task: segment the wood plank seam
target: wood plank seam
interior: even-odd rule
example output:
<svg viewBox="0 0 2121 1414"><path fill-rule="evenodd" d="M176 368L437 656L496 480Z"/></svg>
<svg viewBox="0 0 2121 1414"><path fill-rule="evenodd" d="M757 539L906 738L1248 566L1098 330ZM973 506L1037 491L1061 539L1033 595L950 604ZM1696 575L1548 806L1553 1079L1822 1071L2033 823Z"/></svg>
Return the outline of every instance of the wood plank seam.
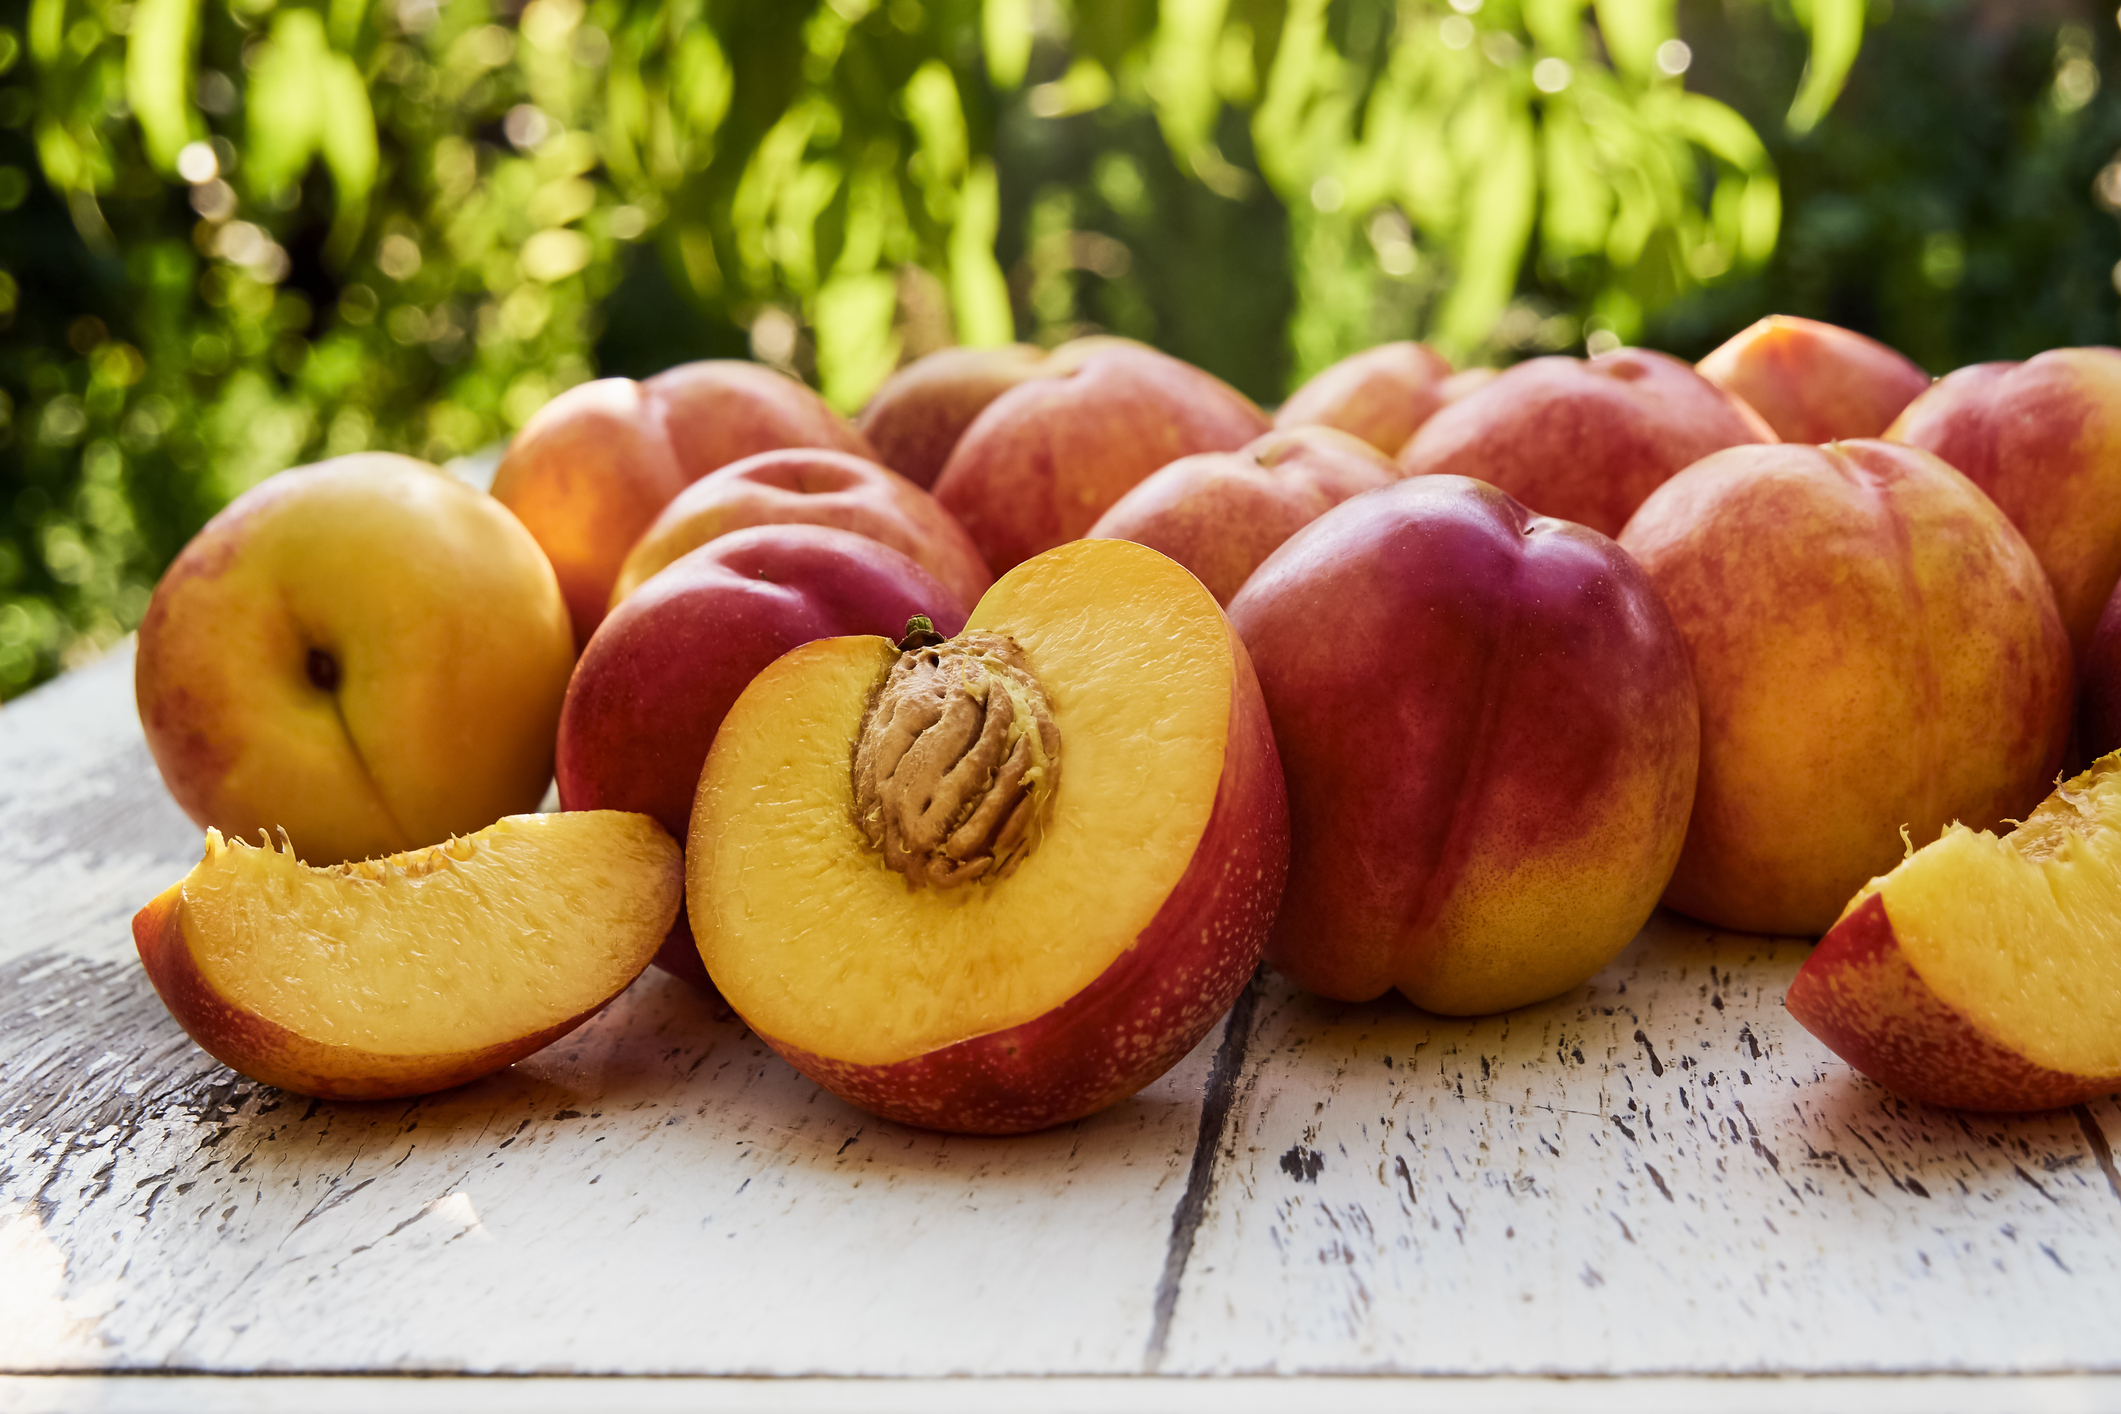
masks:
<svg viewBox="0 0 2121 1414"><path fill-rule="evenodd" d="M2088 1144L2112 1191L2117 1199L2121 1199L2121 1170L2117 1170L2115 1157L2103 1131L2090 1111L2089 1105L2080 1103L2072 1108Z"/></svg>
<svg viewBox="0 0 2121 1414"><path fill-rule="evenodd" d="M1243 1070L1256 1006L1263 985L1264 963L1238 997L1225 1021L1225 1033L1210 1072L1187 1184L1174 1210L1165 1263L1155 1294L1153 1326L1144 1353L1143 1374L1155 1374L1162 1361L1184 1274L1212 1187L1239 1078Z"/></svg>

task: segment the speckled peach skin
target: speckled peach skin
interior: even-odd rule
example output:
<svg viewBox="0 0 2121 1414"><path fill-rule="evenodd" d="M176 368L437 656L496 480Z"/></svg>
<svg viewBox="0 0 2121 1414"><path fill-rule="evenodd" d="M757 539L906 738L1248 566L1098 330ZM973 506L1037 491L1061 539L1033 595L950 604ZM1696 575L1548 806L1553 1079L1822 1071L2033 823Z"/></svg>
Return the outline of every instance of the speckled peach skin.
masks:
<svg viewBox="0 0 2121 1414"><path fill-rule="evenodd" d="M1226 1012L1252 976L1283 893L1288 860L1288 817L1279 764L1259 687L1241 642L1231 635L1236 663L1224 770L1209 823L1188 868L1136 942L1089 985L1054 1011L1036 1020L894 1064L865 1067L828 1060L762 1035L793 1067L850 1103L901 1123L956 1132L1002 1134L1039 1130L1096 1112L1137 1092L1180 1061Z"/></svg>
<svg viewBox="0 0 2121 1414"><path fill-rule="evenodd" d="M1443 387L1454 374L1449 361L1425 344L1405 341L1382 344L1346 358L1315 374L1279 407L1273 423L1278 430L1320 424L1357 436L1388 456L1398 453L1426 420L1450 400Z"/></svg>
<svg viewBox="0 0 2121 1414"><path fill-rule="evenodd" d="M635 591L643 581L689 551L721 535L751 526L808 523L846 530L883 543L915 560L965 604L973 604L993 581L976 546L956 520L925 491L883 465L852 454L815 448L789 448L757 454L717 469L685 488L660 512L626 558L612 592L613 605Z"/></svg>
<svg viewBox="0 0 2121 1414"><path fill-rule="evenodd" d="M777 447L818 446L873 458L868 441L801 382L768 368L733 359L680 365L644 382L607 378L566 390L538 411L514 438L495 476L492 492L529 528L553 564L570 612L577 648L586 642L609 607L612 587L627 554L658 514L685 486L725 464Z"/></svg>
<svg viewBox="0 0 2121 1414"><path fill-rule="evenodd" d="M1931 385L1930 376L1911 360L1882 343L1838 326L1794 316L1772 315L1753 324L1704 357L1695 367L1706 379L1741 398L1764 418L1783 442L1810 443L1881 436L1902 410Z"/></svg>
<svg viewBox="0 0 2121 1414"><path fill-rule="evenodd" d="M1902 954L1883 893L1870 893L1829 930L1793 981L1784 1001L1788 1011L1810 1032L1863 1075L1899 1095L1944 1107L2003 1112L2033 1111L2071 1105L2121 1090L2121 1075L2091 1077L2066 1074L2040 1066L1995 1041L1937 998Z"/></svg>
<svg viewBox="0 0 2121 1414"><path fill-rule="evenodd" d="M931 488L963 432L986 406L1003 393L1032 378L1051 375L1045 352L1033 345L1015 344L994 348L953 347L929 353L891 374L862 412L856 425L874 446L878 460L921 488Z"/></svg>
<svg viewBox="0 0 2121 1414"><path fill-rule="evenodd" d="M1112 504L1155 470L1181 457L1203 452L1236 450L1269 430L1267 419L1247 398L1211 375L1152 349L1118 345L1097 348L1066 376L1034 379L995 398L963 434L934 486L935 497L964 525L997 577L1039 552L1082 537Z"/></svg>
<svg viewBox="0 0 2121 1414"><path fill-rule="evenodd" d="M159 581L140 629L134 689L145 738L173 798L195 822L240 837L284 828L305 856L322 864L397 852L482 828L503 815L534 809L551 778L552 736L571 665L573 643L559 586L534 539L494 501L427 464L391 454L362 453L276 474L240 496L194 536Z"/></svg>
<svg viewBox="0 0 2121 1414"><path fill-rule="evenodd" d="M2083 655L2121 574L2121 349L2085 348L2049 351L2023 363L1981 363L1949 373L1907 407L1884 436L1935 453L1967 476L1997 504L2028 541L2053 587L2074 654Z"/></svg>
<svg viewBox="0 0 2121 1414"><path fill-rule="evenodd" d="M2061 763L2071 712L2070 653L2047 581L2023 538L1976 486L1937 458L1891 442L1862 441L1816 446L1741 447L1718 453L1681 473L1647 500L1620 539L1653 580L1688 646L1701 705L1701 774L1686 844L1664 902L1703 921L1744 932L1822 934L1861 885L1901 858L1903 826L1924 842L1954 819L1980 829L2026 814L2046 793Z"/></svg>
<svg viewBox="0 0 2121 1414"><path fill-rule="evenodd" d="M1453 474L1488 481L1536 513L1571 520L1615 537L1647 495L1681 469L1719 448L1774 440L1768 425L1679 360L1649 350L1623 349L1585 361L1558 356L1529 360L1499 374L1435 413L1398 454L1406 475Z"/></svg>
<svg viewBox="0 0 2121 1414"><path fill-rule="evenodd" d="M1579 525L1535 517L1491 485L1439 475L1402 481L1331 510L1276 551L1231 604L1231 620L1254 656L1288 783L1292 828L1291 884L1268 948L1268 961L1301 986L1339 1000L1364 1001L1395 987L1430 1011L1476 1015L1531 1003L1575 987L1610 960L1646 922L1678 856L1693 793L1697 747L1694 687L1679 636L1641 571L1612 541Z"/></svg>
<svg viewBox="0 0 2121 1414"><path fill-rule="evenodd" d="M1155 472L1119 499L1087 532L1091 538L1120 538L1148 546L1186 566L1225 607L1262 562L1291 535L1343 500L1398 480L1397 465L1362 439L1329 426L1280 427L1234 453L1206 453L1180 459Z"/></svg>

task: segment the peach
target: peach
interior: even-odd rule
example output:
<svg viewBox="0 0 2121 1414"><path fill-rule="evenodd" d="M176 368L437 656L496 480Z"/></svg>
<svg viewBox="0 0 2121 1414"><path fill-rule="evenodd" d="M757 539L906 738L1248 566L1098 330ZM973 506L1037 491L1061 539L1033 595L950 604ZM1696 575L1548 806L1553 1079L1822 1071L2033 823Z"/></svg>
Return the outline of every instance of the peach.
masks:
<svg viewBox="0 0 2121 1414"><path fill-rule="evenodd" d="M827 639L802 646L767 667L730 709L701 774L687 857L689 909L703 959L718 988L756 1033L810 1078L850 1102L897 1121L959 1132L1012 1133L1063 1123L1128 1096L1185 1056L1250 979L1281 893L1287 857L1287 811L1270 729L1245 652L1208 593L1176 563L1128 541L1072 542L1022 564L994 585L957 637Z"/></svg>
<svg viewBox="0 0 2121 1414"><path fill-rule="evenodd" d="M1284 402L1273 419L1277 430L1318 424L1356 435L1387 456L1396 454L1432 414L1450 400L1443 390L1454 374L1447 359L1423 343L1397 342L1377 346L1345 358L1313 376Z"/></svg>
<svg viewBox="0 0 2121 1414"><path fill-rule="evenodd" d="M1395 987L1423 1008L1452 1015L1495 1012L1554 996L1583 982L1616 955L1647 921L1679 855L1694 789L1698 734L1693 683L1680 637L1640 568L1609 539L1582 526L1533 515L1494 487L1457 476L1426 476L1396 483L1333 509L1296 534L1260 567L1229 608L1256 665L1289 788L1292 885L1268 945L1267 960L1301 986L1341 1000L1367 1000Z"/></svg>
<svg viewBox="0 0 2121 1414"><path fill-rule="evenodd" d="M809 524L780 524L733 530L683 555L617 606L589 642L569 682L558 728L557 778L561 804L568 810L613 809L646 813L683 841L702 763L726 713L754 676L786 651L816 638L864 633L898 637L917 614L954 633L966 618L962 601L904 553L851 531ZM698 984L706 980L681 912L657 961Z"/></svg>
<svg viewBox="0 0 2121 1414"><path fill-rule="evenodd" d="M924 489L933 487L957 441L985 407L1004 392L1033 379L1065 376L1092 354L1111 347L1146 348L1134 340L1110 335L1093 335L1067 341L1048 351L1026 344L943 348L913 361L889 377L862 412L856 425L876 449L877 459Z"/></svg>
<svg viewBox="0 0 2121 1414"><path fill-rule="evenodd" d="M2121 349L2087 348L2048 351L2025 363L1982 363L1950 373L1909 405L1885 436L1934 453L1961 471L1993 499L2027 539L2052 584L2073 651L2083 654L2121 574Z"/></svg>
<svg viewBox="0 0 2121 1414"><path fill-rule="evenodd" d="M1015 344L994 348L944 348L911 362L887 379L862 412L856 424L875 449L878 459L920 488L932 487L960 436L983 409L1004 392L1030 379L1048 375L1045 352L1033 345Z"/></svg>
<svg viewBox="0 0 2121 1414"><path fill-rule="evenodd" d="M1793 980L1785 1004L1798 1021L1859 1071L1897 1094L1938 1105L1975 1110L2025 1111L2066 1106L2121 1090L2121 755L2108 755L2053 793L2003 837L1957 825L1860 890Z"/></svg>
<svg viewBox="0 0 2121 1414"><path fill-rule="evenodd" d="M1152 547L1185 565L1225 607L1258 565L1289 536L1341 501L1398 479L1396 464L1364 440L1331 427L1309 424L1271 432L1236 452L1205 453L1183 458L1155 472L1119 499L1089 530L1089 537L1125 539Z"/></svg>
<svg viewBox="0 0 2121 1414"><path fill-rule="evenodd" d="M928 493L878 463L846 453L800 448L758 454L718 469L688 486L662 511L627 556L613 589L614 605L675 559L720 535L749 525L811 523L849 530L893 547L922 565L964 603L974 603L993 580L965 530Z"/></svg>
<svg viewBox="0 0 2121 1414"><path fill-rule="evenodd" d="M996 576L1046 549L1083 536L1114 502L1153 471L1181 457L1202 452L1236 450L1269 430L1266 419L1248 399L1216 378L1176 359L1136 345L1108 344L1097 347L1065 376L1035 379L1000 395L981 412L956 445L934 488L937 500L965 526Z"/></svg>
<svg viewBox="0 0 2121 1414"><path fill-rule="evenodd" d="M644 382L606 378L567 390L538 411L515 437L496 473L492 494L524 523L551 560L570 611L577 646L584 644L608 608L614 581L627 554L658 513L687 485L719 467L757 453L784 447L814 446L872 457L868 443L812 391L787 375L742 361L707 361L677 366Z"/></svg>
<svg viewBox="0 0 2121 1414"><path fill-rule="evenodd" d="M1931 385L1929 375L1911 360L1882 343L1848 329L1796 316L1772 315L1754 323L1703 358L1695 367L1705 378L1757 410L1782 441L1817 444L1833 440L1880 437L1906 405Z"/></svg>
<svg viewBox="0 0 2121 1414"><path fill-rule="evenodd" d="M1434 413L1398 455L1406 475L1448 473L1489 481L1537 513L1574 521L1615 537L1647 495L1675 473L1709 453L1729 446L1776 440L1765 424L1679 360L1650 350L1622 349L1586 361L1560 356L1533 359L1505 371Z"/></svg>
<svg viewBox="0 0 2121 1414"><path fill-rule="evenodd" d="M148 977L186 1033L215 1058L253 1079L323 1099L380 1099L422 1094L462 1083L519 1059L580 1025L633 980L653 955L680 901L681 853L665 831L643 815L600 813L512 816L465 838L378 860L310 869L289 849L250 846L209 829L201 863L134 917L133 936Z"/></svg>
<svg viewBox="0 0 2121 1414"><path fill-rule="evenodd" d="M2071 660L2051 591L2024 539L1976 486L1937 458L1894 442L1857 442L1730 448L1684 471L1646 500L1620 541L1645 567L1689 645L1701 707L1703 760L1691 827L1665 903L1716 926L1763 933L1820 934L1852 892L1899 854L1901 828L1929 837L1954 819L1985 827L2032 808L2061 764L2071 710Z"/></svg>
<svg viewBox="0 0 2121 1414"><path fill-rule="evenodd" d="M240 496L201 530L163 574L140 630L135 687L146 741L175 800L196 822L237 836L284 828L303 856L329 864L431 844L537 806L552 776L552 738L574 653L566 610L550 566L529 533L495 501L423 463L387 454L360 454L278 474Z"/></svg>

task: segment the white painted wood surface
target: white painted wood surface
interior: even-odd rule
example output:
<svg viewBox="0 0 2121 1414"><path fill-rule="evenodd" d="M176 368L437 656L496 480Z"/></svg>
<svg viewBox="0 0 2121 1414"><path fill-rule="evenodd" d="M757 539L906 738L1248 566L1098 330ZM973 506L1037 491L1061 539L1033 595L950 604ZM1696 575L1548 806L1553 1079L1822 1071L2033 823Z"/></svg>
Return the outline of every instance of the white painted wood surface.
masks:
<svg viewBox="0 0 2121 1414"><path fill-rule="evenodd" d="M2111 1101L2030 1118L1982 1119L1901 1104L1853 1075L1786 1018L1780 999L1806 945L1723 935L1663 916L1594 983L1552 1004L1477 1022L1434 1019L1397 1002L1334 1006L1263 978L1194 1056L1136 1101L1061 1131L1011 1140L946 1139L877 1122L823 1095L680 984L653 973L577 1034L498 1077L417 1103L324 1106L252 1085L200 1054L163 1012L131 954L129 915L197 858L198 835L163 794L132 714L129 655L118 654L0 712L0 1409L272 1407L429 1407L1240 1409L1327 1398L1348 1408L1682 1408L1769 1409L2121 1408L2121 1107ZM442 1382L334 1382L353 1375L449 1374Z"/></svg>

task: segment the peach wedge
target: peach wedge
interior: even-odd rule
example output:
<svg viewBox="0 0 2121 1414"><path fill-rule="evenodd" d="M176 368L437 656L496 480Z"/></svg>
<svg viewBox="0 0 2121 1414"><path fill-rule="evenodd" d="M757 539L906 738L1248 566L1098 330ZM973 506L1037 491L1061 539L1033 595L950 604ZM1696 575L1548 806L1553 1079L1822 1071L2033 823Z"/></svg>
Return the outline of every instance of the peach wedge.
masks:
<svg viewBox="0 0 2121 1414"><path fill-rule="evenodd" d="M675 917L682 889L681 851L665 831L645 814L597 811L508 817L470 836L386 858L312 869L287 849L228 840L209 828L202 863L136 914L132 931L148 977L181 1026L212 1056L251 1078L326 1099L382 1099L443 1090L507 1065L572 1030L622 990L646 967Z"/></svg>
<svg viewBox="0 0 2121 1414"><path fill-rule="evenodd" d="M2121 753L2113 753L2060 786L2017 827L2002 836L1957 825L1861 889L1800 971L1785 998L1790 1014L1857 1070L1899 1095L1952 1108L2024 1112L2062 1106L2121 1090Z"/></svg>
<svg viewBox="0 0 2121 1414"><path fill-rule="evenodd" d="M891 1119L935 1129L996 1134L1038 1129L1085 1115L1134 1093L1181 1059L1222 1015L1253 973L1282 891L1288 844L1285 790L1264 705L1245 650L1200 582L1172 561L1131 541L1097 540L1068 543L1019 565L989 590L957 638L910 632L902 648L872 636L819 640L793 650L754 679L723 721L700 779L687 854L689 915L708 973L749 1026L803 1073L848 1101Z"/></svg>

